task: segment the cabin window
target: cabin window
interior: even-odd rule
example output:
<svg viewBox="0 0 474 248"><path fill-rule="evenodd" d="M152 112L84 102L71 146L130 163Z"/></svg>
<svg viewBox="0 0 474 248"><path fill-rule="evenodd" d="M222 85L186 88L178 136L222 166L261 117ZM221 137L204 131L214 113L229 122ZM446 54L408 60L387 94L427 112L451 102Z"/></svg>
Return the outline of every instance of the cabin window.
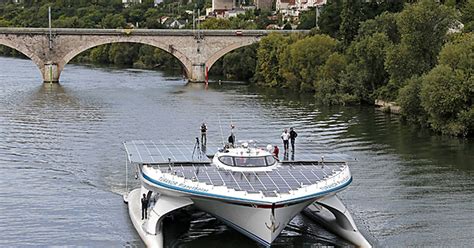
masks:
<svg viewBox="0 0 474 248"><path fill-rule="evenodd" d="M263 167L267 166L266 162L265 157L235 157L235 165L241 167Z"/></svg>
<svg viewBox="0 0 474 248"><path fill-rule="evenodd" d="M267 165L270 166L275 164L276 162L275 158L272 156L266 156Z"/></svg>
<svg viewBox="0 0 474 248"><path fill-rule="evenodd" d="M234 166L233 158L229 156L221 156L220 158L219 156L219 161L224 164L230 166Z"/></svg>
<svg viewBox="0 0 474 248"><path fill-rule="evenodd" d="M218 158L220 162L227 166L244 167L262 167L271 166L275 164L276 162L275 158L272 156L249 157L238 157L226 156L222 156Z"/></svg>

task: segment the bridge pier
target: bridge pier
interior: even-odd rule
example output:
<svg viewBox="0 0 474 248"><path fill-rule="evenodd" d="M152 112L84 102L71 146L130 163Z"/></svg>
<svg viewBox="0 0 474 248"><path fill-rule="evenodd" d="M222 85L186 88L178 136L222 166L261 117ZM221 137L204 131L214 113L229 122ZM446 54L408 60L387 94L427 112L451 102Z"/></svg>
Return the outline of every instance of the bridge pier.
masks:
<svg viewBox="0 0 474 248"><path fill-rule="evenodd" d="M189 79L188 77L189 82L205 82L206 78L205 64L204 63L201 63L197 64L192 64L191 76L190 74L189 77Z"/></svg>
<svg viewBox="0 0 474 248"><path fill-rule="evenodd" d="M42 71L43 81L45 83L59 83L60 70L59 69L58 64L50 62L49 62L45 64L44 65L41 71Z"/></svg>

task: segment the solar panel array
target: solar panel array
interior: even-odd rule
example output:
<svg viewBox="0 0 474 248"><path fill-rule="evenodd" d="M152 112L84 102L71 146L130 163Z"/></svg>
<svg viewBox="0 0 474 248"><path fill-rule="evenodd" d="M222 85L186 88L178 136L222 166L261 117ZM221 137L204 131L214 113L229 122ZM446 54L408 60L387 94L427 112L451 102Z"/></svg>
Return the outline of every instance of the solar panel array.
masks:
<svg viewBox="0 0 474 248"><path fill-rule="evenodd" d="M222 143L208 142L207 146L200 146L190 141L182 141L178 140L174 141L148 141L140 140L138 141L128 141L123 143L125 147L129 161L133 163L145 163L149 164L154 163L167 163L169 158L170 160L176 162L211 162L207 155L214 155L217 151L223 147ZM346 160L343 155L331 153L331 151L324 150L325 146L315 143L300 143L297 144L295 152L284 153L283 149L280 149L280 159L284 161L286 160L291 161L313 161L320 160L323 155L328 159L335 160ZM258 147L264 147L268 144L275 144L275 142L265 141L258 141Z"/></svg>
<svg viewBox="0 0 474 248"><path fill-rule="evenodd" d="M262 192L264 195L271 196L277 193L287 193L291 190L295 190L305 185L309 185L314 184L341 171L345 167L345 162L293 162L287 162L277 169L267 172L233 172L219 169L207 163L175 163L170 166L166 165L160 165L161 169L166 172L171 172L174 174L191 180L216 186L226 186L233 189L253 193Z"/></svg>
<svg viewBox="0 0 474 248"><path fill-rule="evenodd" d="M272 171L266 172L233 172L219 169L210 164L210 160L205 154L214 154L222 147L218 144L210 144L204 149L194 144L177 141L171 142L137 141L124 142L129 161L133 163L146 164L158 167L165 172L171 172L177 175L191 180L216 186L226 186L233 189L253 193L261 192L267 196L274 196L280 193L287 193L291 190L295 190L305 185L315 184L322 180L339 172L344 168L346 162L337 162L321 161L321 155L316 153L312 153L313 146L309 145L301 145L293 156L281 156L283 159L282 166Z"/></svg>

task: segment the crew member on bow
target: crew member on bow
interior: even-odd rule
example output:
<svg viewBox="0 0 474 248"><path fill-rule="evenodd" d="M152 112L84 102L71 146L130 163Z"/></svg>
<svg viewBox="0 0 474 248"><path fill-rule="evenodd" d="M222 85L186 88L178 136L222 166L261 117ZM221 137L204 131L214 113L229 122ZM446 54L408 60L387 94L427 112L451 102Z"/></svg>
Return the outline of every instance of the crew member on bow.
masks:
<svg viewBox="0 0 474 248"><path fill-rule="evenodd" d="M147 198L146 194L143 194L143 196L141 200L142 214L142 220L145 219L147 219L147 213L148 203L149 199Z"/></svg>
<svg viewBox="0 0 474 248"><path fill-rule="evenodd" d="M289 131L290 137L290 141L292 149L292 152L296 151L295 150L295 140L298 135L294 130L293 127L290 127L290 133Z"/></svg>

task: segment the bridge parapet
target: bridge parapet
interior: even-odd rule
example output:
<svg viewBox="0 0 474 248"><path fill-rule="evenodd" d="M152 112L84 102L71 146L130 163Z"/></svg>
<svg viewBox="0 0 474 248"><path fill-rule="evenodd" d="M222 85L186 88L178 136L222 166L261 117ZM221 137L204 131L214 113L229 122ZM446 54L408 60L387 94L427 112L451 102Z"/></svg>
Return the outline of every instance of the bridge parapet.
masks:
<svg viewBox="0 0 474 248"><path fill-rule="evenodd" d="M271 33L289 34L296 33L309 33L309 30L198 30L200 31L189 29L86 29L64 28L52 28L50 32L54 35L133 35L148 36L146 35L155 36L159 35L174 36L193 36L199 34L206 36L253 36L251 37L265 36ZM0 27L0 34L16 34L39 35L49 35L50 30L47 28L22 28Z"/></svg>

